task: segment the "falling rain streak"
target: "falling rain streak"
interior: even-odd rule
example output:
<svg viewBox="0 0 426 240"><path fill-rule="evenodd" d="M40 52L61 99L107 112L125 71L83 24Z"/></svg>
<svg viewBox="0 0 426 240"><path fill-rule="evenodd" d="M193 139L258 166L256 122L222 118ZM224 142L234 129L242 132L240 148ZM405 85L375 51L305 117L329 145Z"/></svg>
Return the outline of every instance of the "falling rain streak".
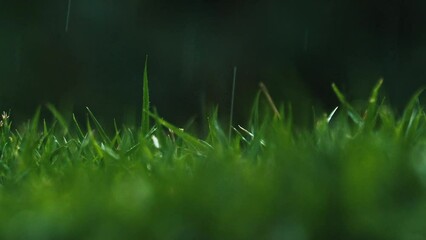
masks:
<svg viewBox="0 0 426 240"><path fill-rule="evenodd" d="M65 32L68 32L69 24L70 13L71 7L71 0L68 0L68 5L66 19L65 28Z"/></svg>
<svg viewBox="0 0 426 240"><path fill-rule="evenodd" d="M228 137L230 141L231 138L232 129L233 119L234 106L235 90L236 78L237 72L237 68L238 67L234 66L233 75L232 93L231 99L230 114L229 134Z"/></svg>

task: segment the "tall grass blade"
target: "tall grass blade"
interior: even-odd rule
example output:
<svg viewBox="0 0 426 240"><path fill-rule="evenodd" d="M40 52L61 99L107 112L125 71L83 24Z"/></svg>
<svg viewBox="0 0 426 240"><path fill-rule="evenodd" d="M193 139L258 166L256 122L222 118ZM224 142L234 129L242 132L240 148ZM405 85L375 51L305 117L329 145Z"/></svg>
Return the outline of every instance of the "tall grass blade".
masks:
<svg viewBox="0 0 426 240"><path fill-rule="evenodd" d="M177 136L181 138L186 142L195 147L200 148L200 150L206 150L210 146L189 134L184 132L183 130L175 126L161 118L156 115L149 112L148 111L148 115L152 117L158 124L163 126L173 131L173 133Z"/></svg>
<svg viewBox="0 0 426 240"><path fill-rule="evenodd" d="M357 111L347 102L346 98L342 92L340 91L335 83L332 83L332 88L336 95L339 100L343 106L346 109L349 116L359 127L362 127L364 125L364 121Z"/></svg>
<svg viewBox="0 0 426 240"><path fill-rule="evenodd" d="M150 127L149 121L150 101L149 96L148 77L147 67L148 61L148 55L146 55L145 65L144 69L143 78L143 94L142 111L141 126L142 134L146 135L149 131L149 125Z"/></svg>
<svg viewBox="0 0 426 240"><path fill-rule="evenodd" d="M51 104L46 104L46 106L51 113L52 113L55 118L59 123L63 129L65 136L68 132L68 125L65 119L64 118L55 107Z"/></svg>
<svg viewBox="0 0 426 240"><path fill-rule="evenodd" d="M260 97L261 91L259 91L256 95L256 96L253 103L250 116L249 125L249 126L253 132L254 129L258 129L260 124L260 115L259 111L260 105Z"/></svg>
<svg viewBox="0 0 426 240"><path fill-rule="evenodd" d="M94 132L90 123L89 119L87 119L87 123L88 139L88 143L90 143L94 148L97 154L98 159L99 158L101 158L103 157L103 153L101 148L96 139L94 135ZM93 159L96 160L98 160L97 159ZM100 129L99 131L101 131Z"/></svg>
<svg viewBox="0 0 426 240"><path fill-rule="evenodd" d="M99 122L91 111L87 106L86 108L88 112L90 117L94 123L99 132L100 135L103 141L109 144L111 144L111 140L110 139L107 135L105 131Z"/></svg>
<svg viewBox="0 0 426 240"><path fill-rule="evenodd" d="M267 88L263 82L261 82L260 81L259 86L261 90L264 94L267 99L267 100L273 111L274 112L274 116L278 118L279 119L281 119L281 116Z"/></svg>
<svg viewBox="0 0 426 240"><path fill-rule="evenodd" d="M83 138L84 138L84 136L83 131L82 131L80 126L76 118L75 114L73 114L72 117L77 129L77 131L80 137Z"/></svg>
<svg viewBox="0 0 426 240"><path fill-rule="evenodd" d="M377 102L380 89L383 83L383 79L380 79L373 89L370 96L367 110L364 117L366 129L369 130L373 128L376 122L376 121L378 114L378 104Z"/></svg>
<svg viewBox="0 0 426 240"><path fill-rule="evenodd" d="M30 125L32 133L36 133L36 131L37 131L40 118L41 111L40 107L38 107L33 117L31 123L31 127Z"/></svg>
<svg viewBox="0 0 426 240"><path fill-rule="evenodd" d="M419 90L412 96L405 109L403 115L401 119L398 123L397 130L397 134L399 135L403 134L407 136L409 132L413 131L412 129L413 125L413 121L417 118L417 115L421 114L419 100L420 95L424 92L425 88L423 88Z"/></svg>
<svg viewBox="0 0 426 240"><path fill-rule="evenodd" d="M225 132L222 129L219 124L217 120L218 118L218 108L216 107L213 112L211 117L209 117L208 122L209 126L209 130L208 141L212 143L219 143L214 145L225 145L227 144L227 140ZM230 138L228 138L229 143L230 142Z"/></svg>
<svg viewBox="0 0 426 240"><path fill-rule="evenodd" d="M122 140L120 136L120 131L117 124L115 117L114 119L114 128L115 134L113 139L112 140L113 145L120 144Z"/></svg>

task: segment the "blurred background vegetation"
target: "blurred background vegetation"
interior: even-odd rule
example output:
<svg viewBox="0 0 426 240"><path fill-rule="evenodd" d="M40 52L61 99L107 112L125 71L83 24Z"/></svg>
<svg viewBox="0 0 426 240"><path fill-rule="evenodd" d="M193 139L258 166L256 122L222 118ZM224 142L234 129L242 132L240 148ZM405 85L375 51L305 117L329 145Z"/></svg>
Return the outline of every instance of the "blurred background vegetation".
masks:
<svg viewBox="0 0 426 240"><path fill-rule="evenodd" d="M149 71L151 99L161 115L179 125L194 116L199 120L205 108L217 104L224 115L228 114L233 67L238 66L236 100L237 122L246 119L259 82L264 81L277 102L291 102L299 115L311 116L312 105L330 111L338 104L330 88L332 82L337 82L350 97L364 98L373 84L382 76L385 80L385 91L396 108L402 106L411 94L424 83L426 71L423 65L426 59L426 35L425 20L426 0L379 0L375 1L319 0L185 0L181 1L161 0L77 0L0 1L0 109L11 109L16 121L28 118L38 105L50 102L62 109L82 113L87 105L101 118L126 120L124 116L140 116L142 77L145 55L149 54ZM67 11L70 3L69 22L66 30Z"/></svg>

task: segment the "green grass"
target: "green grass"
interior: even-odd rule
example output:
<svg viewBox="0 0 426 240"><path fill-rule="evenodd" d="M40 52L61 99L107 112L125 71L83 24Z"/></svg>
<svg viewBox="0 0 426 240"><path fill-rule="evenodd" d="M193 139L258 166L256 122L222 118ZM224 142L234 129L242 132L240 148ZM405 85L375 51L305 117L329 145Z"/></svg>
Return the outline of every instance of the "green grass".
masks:
<svg viewBox="0 0 426 240"><path fill-rule="evenodd" d="M317 119L311 128L295 128L290 108L282 108L278 113L269 95L257 95L249 122L243 126L232 126L233 135L227 134L228 126L221 127L215 110L207 120L209 128L208 136L202 139L168 122L149 110L148 79L145 68L141 126L115 126L114 132L105 131L89 108L87 123L79 123L74 116L69 120L51 105L46 106L55 120L49 123L40 118L40 110L25 124L16 128L11 123L12 116L3 113L0 132L0 239L420 239L426 238L426 116L419 102L420 91L415 94L401 115L397 115L379 96L381 81L374 87L365 109L354 108L334 84L333 88L342 105L336 111Z"/></svg>

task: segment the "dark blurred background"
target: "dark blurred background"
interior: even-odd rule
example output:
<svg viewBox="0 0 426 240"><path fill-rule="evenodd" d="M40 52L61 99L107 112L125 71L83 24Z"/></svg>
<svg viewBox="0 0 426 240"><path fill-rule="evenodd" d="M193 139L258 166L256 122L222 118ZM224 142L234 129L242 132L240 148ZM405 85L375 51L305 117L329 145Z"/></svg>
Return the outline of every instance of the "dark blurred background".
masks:
<svg viewBox="0 0 426 240"><path fill-rule="evenodd" d="M331 82L336 82L351 100L367 96L371 87L380 77L384 77L386 95L396 108L403 106L410 95L425 82L426 38L425 20L426 0L379 0L375 1L323 0L215 0L185 0L181 1L163 0L25 0L0 0L0 109L11 110L17 121L31 117L37 106L49 102L61 109L83 114L85 106L89 106L100 118L125 120L126 116L140 116L142 78L145 55L149 55L149 75L152 105L156 106L161 116L181 125L193 116L200 120L204 110L218 103L221 116L227 116L231 94L233 66L238 66L236 94L236 119L242 122L247 116L260 81L264 82L277 102L291 102L298 115L312 115L312 105L329 111L338 104L330 88Z"/></svg>

